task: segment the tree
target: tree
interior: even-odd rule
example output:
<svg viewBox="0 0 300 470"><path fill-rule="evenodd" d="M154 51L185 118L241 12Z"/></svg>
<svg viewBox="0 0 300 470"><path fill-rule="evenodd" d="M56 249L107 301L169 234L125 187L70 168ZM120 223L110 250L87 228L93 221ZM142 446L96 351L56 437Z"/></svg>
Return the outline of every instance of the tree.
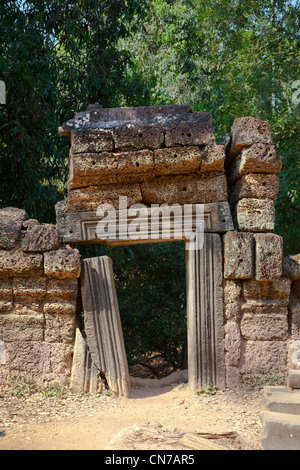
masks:
<svg viewBox="0 0 300 470"><path fill-rule="evenodd" d="M62 0L16 1L1 0L0 5L0 79L5 82L7 90L7 104L0 107L0 171L1 177L0 206L12 205L26 209L31 216L48 222L54 218L54 204L64 197L67 175L68 141L59 137L58 126L91 103L98 101L105 107L118 106L126 94L126 65L129 59L128 50L119 51L117 47L118 40L127 36L136 26L145 8L145 0L110 0L100 2L93 0L66 1Z"/></svg>
<svg viewBox="0 0 300 470"><path fill-rule="evenodd" d="M144 28L133 37L123 41L124 46L135 52L134 70L140 70L147 81L152 104L189 103L193 109L212 112L214 126L218 137L229 132L235 118L248 115L253 115L269 122L279 154L284 158L279 195L276 205L276 231L284 237L285 253L300 252L299 228L300 192L299 184L300 178L299 106L292 102L292 83L300 78L300 2L285 0L250 0L246 2L239 0L177 0L173 2L166 0L152 0L150 12Z"/></svg>

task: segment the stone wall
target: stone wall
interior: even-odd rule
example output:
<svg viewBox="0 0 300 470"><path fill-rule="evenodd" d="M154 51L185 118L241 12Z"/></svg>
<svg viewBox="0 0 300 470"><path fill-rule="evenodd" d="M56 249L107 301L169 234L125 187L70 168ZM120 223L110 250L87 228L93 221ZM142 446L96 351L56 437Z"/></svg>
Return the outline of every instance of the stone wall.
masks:
<svg viewBox="0 0 300 470"><path fill-rule="evenodd" d="M268 123L251 117L236 119L231 130L230 141L227 147L225 164L228 183L229 197L236 231L226 233L223 238L224 246L224 303L227 386L233 387L239 384L240 374L256 374L275 373L286 374L291 334L290 327L291 313L295 311L294 304L290 305L291 275L282 269L282 238L273 233L275 218L274 202L278 193L279 180L277 175L281 169L281 158L277 156ZM294 326L292 335L300 337Z"/></svg>
<svg viewBox="0 0 300 470"><path fill-rule="evenodd" d="M109 203L118 209L119 195L128 197L128 207L135 203L152 204L181 204L206 203L227 201L227 185L224 169L225 154L223 145L216 145L216 139L210 113L192 112L188 106L169 107L174 111L171 115L166 112L166 108L153 107L157 114L149 117L143 108L136 108L141 114L140 119L135 115L136 122L127 122L130 118L130 108L125 115L118 114L114 121L105 124L107 129L75 129L70 131L71 143L69 166L68 196L66 201L65 212L95 211L100 203ZM96 111L101 113L102 109L95 106Z"/></svg>
<svg viewBox="0 0 300 470"><path fill-rule="evenodd" d="M66 385L71 373L74 336L78 278L80 274L80 256L78 251L62 244L56 225L42 224L35 220L28 220L25 211L13 208L0 209L0 380L8 378L21 378L41 384L57 383Z"/></svg>
<svg viewBox="0 0 300 470"><path fill-rule="evenodd" d="M67 383L70 377L75 336L77 285L80 272L80 255L75 246L83 240L95 242L92 226L98 204L108 203L119 209L119 196L127 196L128 207L135 203L152 204L190 204L225 205L235 225L217 225L222 236L223 261L224 323L226 385L230 388L238 387L242 374L287 373L288 369L300 367L300 255L282 257L282 238L274 233L275 212L274 205L277 196L282 162L276 152L268 123L252 117L243 117L234 121L228 142L225 146L217 144L210 114L193 112L188 106L153 107L104 110L97 104L61 126L60 133L71 137L67 199L59 203L58 222L61 232L54 226L27 219L25 211L9 208L0 210L0 378L24 376L39 382L52 382ZM68 218L72 223L65 226L59 223L60 217L62 222ZM68 239L74 246L64 245Z"/></svg>

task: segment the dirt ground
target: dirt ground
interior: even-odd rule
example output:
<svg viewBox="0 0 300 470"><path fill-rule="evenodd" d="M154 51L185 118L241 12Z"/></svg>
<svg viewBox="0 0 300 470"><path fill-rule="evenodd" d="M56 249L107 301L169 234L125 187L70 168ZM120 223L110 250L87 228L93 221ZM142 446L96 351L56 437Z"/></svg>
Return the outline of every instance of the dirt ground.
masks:
<svg viewBox="0 0 300 470"><path fill-rule="evenodd" d="M145 388L133 389L129 398L119 398L113 395L103 394L96 396L75 394L66 389L63 393L59 392L46 394L40 390L35 391L23 389L12 391L0 385L0 450L103 450L107 449L122 450L183 450L187 449L210 450L260 450L261 426L259 416L261 409L262 391L218 391L214 394L204 393L196 395L191 392L187 384L178 384L156 389Z"/></svg>

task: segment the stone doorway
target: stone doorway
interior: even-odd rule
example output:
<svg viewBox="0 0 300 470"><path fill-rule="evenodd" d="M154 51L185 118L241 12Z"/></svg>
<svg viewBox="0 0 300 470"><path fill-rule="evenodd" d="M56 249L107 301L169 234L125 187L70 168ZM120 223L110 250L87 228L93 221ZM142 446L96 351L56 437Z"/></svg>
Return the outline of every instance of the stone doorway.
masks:
<svg viewBox="0 0 300 470"><path fill-rule="evenodd" d="M220 234L205 234L203 248L199 250L190 250L186 240L186 282L187 316L188 370L188 376L189 384L193 390L201 389L207 385L211 385L221 388L225 388L224 334L223 315L223 292L222 247ZM87 335L94 363L102 370L112 378L110 382L112 387L120 394L128 395L130 388L130 381L123 335L116 291L112 276L112 261L106 257L87 259L83 261L83 272L82 283L83 305L88 326ZM124 383L121 387L117 384ZM104 360L107 353L108 357Z"/></svg>

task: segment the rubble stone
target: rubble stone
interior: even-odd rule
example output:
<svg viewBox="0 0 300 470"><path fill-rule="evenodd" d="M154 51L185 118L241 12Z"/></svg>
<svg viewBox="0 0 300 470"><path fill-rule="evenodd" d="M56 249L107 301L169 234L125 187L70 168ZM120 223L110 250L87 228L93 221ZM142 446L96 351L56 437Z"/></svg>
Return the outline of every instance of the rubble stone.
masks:
<svg viewBox="0 0 300 470"><path fill-rule="evenodd" d="M253 256L254 252L254 244L253 235L250 233L242 233L235 231L231 232L227 232L224 236L224 277L227 279L248 279L252 277L254 273L254 260Z"/></svg>
<svg viewBox="0 0 300 470"><path fill-rule="evenodd" d="M282 238L278 235L270 233L264 234L254 234L255 243L256 261L256 280L261 281L271 281L276 280L280 278L282 274L282 249L283 243Z"/></svg>
<svg viewBox="0 0 300 470"><path fill-rule="evenodd" d="M165 147L190 146L196 146L210 145L215 144L215 138L214 129L211 123L205 122L188 122L182 121L175 124L169 124L165 126Z"/></svg>
<svg viewBox="0 0 300 470"><path fill-rule="evenodd" d="M150 180L154 178L154 161L153 152L149 150L140 150L138 151L131 151L119 153L112 153L104 152L97 154L81 154L71 155L70 159L69 174L69 181L68 183L69 189L74 189L91 186L95 186L112 183L133 183Z"/></svg>
<svg viewBox="0 0 300 470"><path fill-rule="evenodd" d="M203 179L198 176L188 175L180 175L176 176L164 176L156 178L155 180L148 183L142 183L141 187L143 202L146 204L195 204L197 203L202 204L219 201L217 202L227 201L227 185L225 176L218 176L207 179Z"/></svg>
<svg viewBox="0 0 300 470"><path fill-rule="evenodd" d="M79 251L76 249L61 248L61 249L54 251L45 253L44 258L44 271L46 276L54 278L63 279L75 279L79 277L81 268Z"/></svg>
<svg viewBox="0 0 300 470"><path fill-rule="evenodd" d="M266 199L260 199L246 198L238 201L233 210L233 216L236 228L237 229L242 231L257 232L268 232L274 230L275 216L275 210L273 201Z"/></svg>
<svg viewBox="0 0 300 470"><path fill-rule="evenodd" d="M235 204L238 200L244 198L248 198L267 199L275 201L277 197L279 188L279 179L276 175L258 174L252 174L243 175L235 184L230 191L230 196L229 200L231 204Z"/></svg>
<svg viewBox="0 0 300 470"><path fill-rule="evenodd" d="M67 212L97 211L98 206L103 203L112 205L117 209L119 209L119 196L126 196L127 198L128 207L134 204L142 203L142 196L139 184L106 184L108 185L93 186L78 189L70 190L68 195Z"/></svg>
<svg viewBox="0 0 300 470"><path fill-rule="evenodd" d="M29 277L27 276L38 277L43 274L43 254L33 254L25 253L19 249L17 249L13 251L0 251L0 276L7 277L20 276Z"/></svg>
<svg viewBox="0 0 300 470"><path fill-rule="evenodd" d="M59 248L61 244L59 232L56 226L49 224L45 224L41 225L34 225L28 228L24 237L22 240L22 250L25 252L40 252L51 251Z"/></svg>
<svg viewBox="0 0 300 470"><path fill-rule="evenodd" d="M223 145L211 145L202 150L201 163L201 173L212 174L221 174L224 172L225 154L225 150Z"/></svg>
<svg viewBox="0 0 300 470"><path fill-rule="evenodd" d="M96 153L106 151L113 151L114 147L113 135L111 131L106 129L91 129L87 130L76 130L71 132L71 154L84 153Z"/></svg>
<svg viewBox="0 0 300 470"><path fill-rule="evenodd" d="M12 207L8 207L0 210L0 250L8 250L12 249L15 245L18 239L23 223L27 216L26 212L24 210L18 209Z"/></svg>
<svg viewBox="0 0 300 470"><path fill-rule="evenodd" d="M164 129L162 125L158 124L147 124L149 125L141 124L126 124L115 128L113 131L114 141L114 147L116 151L149 149L152 150L157 149L164 146Z"/></svg>
<svg viewBox="0 0 300 470"><path fill-rule="evenodd" d="M191 173L199 171L200 167L201 157L201 153L199 147L189 146L191 147L179 147L159 149L154 151L154 172L156 176L174 174L174 175L179 174Z"/></svg>
<svg viewBox="0 0 300 470"><path fill-rule="evenodd" d="M272 138L270 127L268 123L257 118L250 116L246 116L235 120L231 128L231 140L229 154L231 158L238 154L244 147L248 147L253 144L260 143L270 145L273 143Z"/></svg>
<svg viewBox="0 0 300 470"><path fill-rule="evenodd" d="M288 278L292 280L299 280L300 278L300 254L295 254L297 255L291 255L283 257L282 264L282 270L283 276Z"/></svg>

